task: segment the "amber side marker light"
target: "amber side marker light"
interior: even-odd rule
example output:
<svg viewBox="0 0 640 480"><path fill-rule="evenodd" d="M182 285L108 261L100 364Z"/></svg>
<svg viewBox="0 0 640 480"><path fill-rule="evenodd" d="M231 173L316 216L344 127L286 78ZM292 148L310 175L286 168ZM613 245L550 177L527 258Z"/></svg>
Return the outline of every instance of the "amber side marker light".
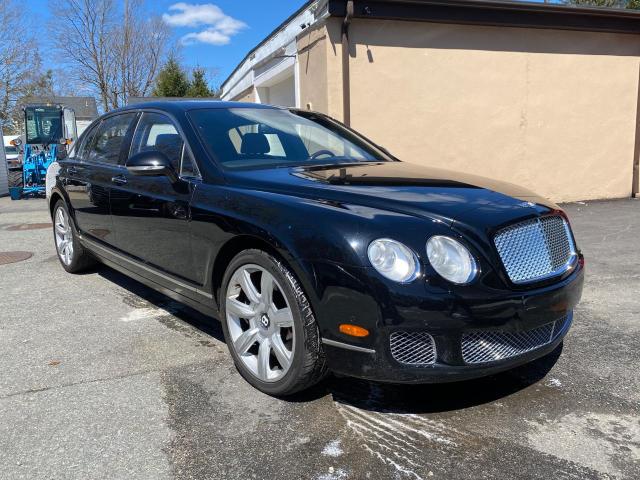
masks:
<svg viewBox="0 0 640 480"><path fill-rule="evenodd" d="M365 337L369 335L369 331L362 327L356 325L350 324L341 324L339 327L339 331L344 334L356 337Z"/></svg>

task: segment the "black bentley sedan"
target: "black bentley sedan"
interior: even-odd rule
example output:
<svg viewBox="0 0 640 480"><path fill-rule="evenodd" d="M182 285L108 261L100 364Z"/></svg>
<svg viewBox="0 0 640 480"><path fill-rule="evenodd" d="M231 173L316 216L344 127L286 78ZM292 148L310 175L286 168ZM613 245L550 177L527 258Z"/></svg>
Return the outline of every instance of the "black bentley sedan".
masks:
<svg viewBox="0 0 640 480"><path fill-rule="evenodd" d="M319 113L254 104L198 101L138 104L105 114L90 126L60 166L50 198L56 248L64 270L79 272L98 260L164 293L222 321L226 342L239 372L255 387L272 395L287 395L313 385L329 371L378 381L415 383L455 381L491 374L540 358L557 348L569 329L582 290L584 262L564 212L555 205L522 188L484 178L403 163L381 147L329 117Z"/></svg>

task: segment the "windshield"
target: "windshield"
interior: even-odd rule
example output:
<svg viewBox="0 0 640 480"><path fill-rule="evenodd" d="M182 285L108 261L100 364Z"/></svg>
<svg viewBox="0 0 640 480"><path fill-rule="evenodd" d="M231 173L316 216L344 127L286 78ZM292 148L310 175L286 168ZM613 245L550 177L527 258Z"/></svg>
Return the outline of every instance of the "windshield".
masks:
<svg viewBox="0 0 640 480"><path fill-rule="evenodd" d="M307 112L293 112L286 110L258 108L233 108L229 109L208 109L194 110L188 113L199 134L214 157L226 168L262 168L278 166L287 166L311 163L342 163L391 161L390 157L374 145L324 115Z"/></svg>
<svg viewBox="0 0 640 480"><path fill-rule="evenodd" d="M5 149L5 153L10 154L17 154L18 152L18 148L12 145L9 145L4 147Z"/></svg>
<svg viewBox="0 0 640 480"><path fill-rule="evenodd" d="M25 107L26 125L26 144L43 144L47 145L58 142L63 136L61 117L61 111L55 107Z"/></svg>

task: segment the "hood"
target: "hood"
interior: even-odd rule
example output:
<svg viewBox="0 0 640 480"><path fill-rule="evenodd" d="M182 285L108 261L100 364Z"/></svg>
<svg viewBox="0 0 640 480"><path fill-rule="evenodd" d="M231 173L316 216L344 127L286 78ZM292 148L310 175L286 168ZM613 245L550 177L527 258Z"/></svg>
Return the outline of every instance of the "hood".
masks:
<svg viewBox="0 0 640 480"><path fill-rule="evenodd" d="M377 163L366 163L266 169L232 172L229 179L231 184L255 189L347 204L355 204L451 222L474 223L473 218L490 216L494 225L505 223L513 218L540 213L559 207L528 190L511 184L477 176L399 162L381 162Z"/></svg>

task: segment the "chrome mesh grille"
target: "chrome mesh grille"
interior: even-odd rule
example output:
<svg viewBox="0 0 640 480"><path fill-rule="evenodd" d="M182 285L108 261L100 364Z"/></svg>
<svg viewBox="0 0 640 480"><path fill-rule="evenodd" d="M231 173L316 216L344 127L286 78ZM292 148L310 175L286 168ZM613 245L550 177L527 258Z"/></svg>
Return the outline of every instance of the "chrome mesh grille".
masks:
<svg viewBox="0 0 640 480"><path fill-rule="evenodd" d="M497 233L493 239L503 264L511 281L516 284L525 283L555 276L560 274L566 270L574 263L576 256L574 243L567 222L561 216L549 216L529 220L506 227Z"/></svg>
<svg viewBox="0 0 640 480"><path fill-rule="evenodd" d="M571 321L572 314L570 314L555 321L527 331L519 332L489 331L480 331L464 333L462 337L462 352L463 360L468 364L477 364L502 360L526 353L546 345L556 338L564 329L567 323Z"/></svg>
<svg viewBox="0 0 640 480"><path fill-rule="evenodd" d="M434 340L430 334L423 332L396 331L391 334L390 341L391 352L394 359L400 363L417 366L434 364L436 358L436 350Z"/></svg>

